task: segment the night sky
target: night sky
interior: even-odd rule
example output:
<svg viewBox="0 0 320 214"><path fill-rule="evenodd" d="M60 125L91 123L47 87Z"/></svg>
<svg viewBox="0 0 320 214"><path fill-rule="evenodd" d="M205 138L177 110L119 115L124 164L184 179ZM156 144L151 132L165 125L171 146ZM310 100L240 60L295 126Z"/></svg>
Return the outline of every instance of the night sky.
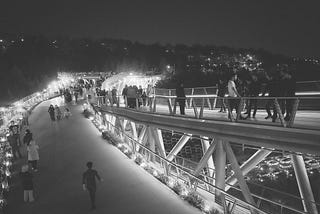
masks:
<svg viewBox="0 0 320 214"><path fill-rule="evenodd" d="M103 0L89 0L85 1L77 0L59 0L51 1L43 0L39 1L25 0L20 1L12 0L1 0L0 33L9 33L44 34L49 36L60 35L66 35L74 37L90 37L99 38L103 37L143 42L148 44L158 42L164 44L169 43L173 44L180 43L191 45L196 43L211 45L250 48L263 48L274 53L280 53L291 56L320 57L320 1L269 0L265 1L208 1L196 0L192 1L184 0L179 1L160 0L156 1L122 0L113 1Z"/></svg>

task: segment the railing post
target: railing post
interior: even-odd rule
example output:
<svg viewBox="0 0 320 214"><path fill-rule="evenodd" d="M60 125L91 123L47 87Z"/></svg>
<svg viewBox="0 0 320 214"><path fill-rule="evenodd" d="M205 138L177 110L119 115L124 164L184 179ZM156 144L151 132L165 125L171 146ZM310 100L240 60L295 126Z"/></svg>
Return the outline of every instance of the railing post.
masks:
<svg viewBox="0 0 320 214"><path fill-rule="evenodd" d="M168 102L168 106L170 115L174 115L173 114L171 103L170 98L166 101Z"/></svg>
<svg viewBox="0 0 320 214"><path fill-rule="evenodd" d="M177 104L177 100L178 99L174 98L174 104L173 111L173 115L177 114L176 113Z"/></svg>
<svg viewBox="0 0 320 214"><path fill-rule="evenodd" d="M119 109L120 105L120 99L121 98L117 97L117 106Z"/></svg>
<svg viewBox="0 0 320 214"><path fill-rule="evenodd" d="M202 100L202 104L200 109L199 118L203 118L203 114L204 110L205 99L203 97Z"/></svg>
<svg viewBox="0 0 320 214"><path fill-rule="evenodd" d="M213 108L210 101L210 98L206 98L209 109L212 110ZM206 95L208 94L206 88L204 88L204 91Z"/></svg>
<svg viewBox="0 0 320 214"><path fill-rule="evenodd" d="M186 107L190 108L192 104L193 98L194 97L191 97L189 101L189 103L189 104L188 103L188 102L186 102L188 105L189 106ZM191 93L192 96L194 94L194 88L192 88Z"/></svg>
<svg viewBox="0 0 320 214"><path fill-rule="evenodd" d="M296 114L296 112L297 112L300 100L297 98L296 100L295 98L292 109L290 116L290 119L288 123L288 127L292 127L293 126Z"/></svg>
<svg viewBox="0 0 320 214"><path fill-rule="evenodd" d="M237 110L236 111L236 121L238 121L240 119L242 110L244 106L244 100L241 96L240 98Z"/></svg>
<svg viewBox="0 0 320 214"><path fill-rule="evenodd" d="M279 116L280 121L282 126L285 127L287 126L286 121L284 119L279 103L277 99L274 99L274 105L276 109L276 111Z"/></svg>
<svg viewBox="0 0 320 214"><path fill-rule="evenodd" d="M199 118L198 111L196 106L194 102L194 100L192 100L192 103L191 103L194 110L195 118Z"/></svg>
<svg viewBox="0 0 320 214"><path fill-rule="evenodd" d="M154 97L153 109L153 113L157 112L156 111L156 97Z"/></svg>
<svg viewBox="0 0 320 214"><path fill-rule="evenodd" d="M169 96L170 96L171 96L172 93L170 88L168 92ZM170 107L172 104L171 97L170 97L169 98Z"/></svg>

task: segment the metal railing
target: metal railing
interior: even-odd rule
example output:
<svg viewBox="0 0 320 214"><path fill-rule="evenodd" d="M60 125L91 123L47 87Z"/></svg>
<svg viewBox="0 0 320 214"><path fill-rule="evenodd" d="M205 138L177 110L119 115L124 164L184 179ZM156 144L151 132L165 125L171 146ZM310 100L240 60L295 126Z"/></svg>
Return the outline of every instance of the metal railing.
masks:
<svg viewBox="0 0 320 214"><path fill-rule="evenodd" d="M272 119L273 122L279 121L282 127L298 127L294 123L298 112L308 108L305 106L312 106L314 114L312 115L310 124L300 124L309 128L317 128L320 124L320 115L316 114L320 112L320 97L302 97L300 96L294 97L218 97L215 95L211 95L186 95L186 98L182 98L187 105L188 102L190 106L186 105L185 112L186 116L191 116L198 119L210 119L237 122L248 122L261 123L265 125L273 125L276 123L269 123L263 118L265 117ZM127 107L142 111L148 111L154 113L165 114L175 116L178 112L183 113L177 109L181 99L171 95L155 95L144 99L140 98L124 98L121 96L113 97L96 97L96 102L98 106L108 105L107 106ZM257 111L259 115L256 120L245 120L250 114L245 115L244 110L251 113L254 117ZM228 114L218 114L214 110L218 109L223 110ZM264 115L260 115L263 109L269 109L269 113L265 112ZM286 109L291 111L286 113L288 116L284 115ZM299 115L297 119L301 119Z"/></svg>

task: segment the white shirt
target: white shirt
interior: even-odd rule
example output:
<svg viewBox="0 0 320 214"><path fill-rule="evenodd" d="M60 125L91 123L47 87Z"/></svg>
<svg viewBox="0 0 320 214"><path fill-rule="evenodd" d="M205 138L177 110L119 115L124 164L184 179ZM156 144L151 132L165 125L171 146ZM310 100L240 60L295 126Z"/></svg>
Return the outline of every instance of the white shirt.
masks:
<svg viewBox="0 0 320 214"><path fill-rule="evenodd" d="M237 97L237 95L234 90L235 88L236 90L236 86L234 81L230 80L228 82L228 93L230 97Z"/></svg>

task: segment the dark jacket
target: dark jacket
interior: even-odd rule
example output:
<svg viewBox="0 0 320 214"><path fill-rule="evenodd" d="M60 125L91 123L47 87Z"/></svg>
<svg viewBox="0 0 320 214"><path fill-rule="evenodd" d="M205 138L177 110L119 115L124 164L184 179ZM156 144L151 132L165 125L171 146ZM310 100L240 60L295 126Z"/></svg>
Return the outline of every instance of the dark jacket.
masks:
<svg viewBox="0 0 320 214"><path fill-rule="evenodd" d="M29 145L31 140L32 140L32 133L28 132L30 133L26 133L23 138L23 143Z"/></svg>
<svg viewBox="0 0 320 214"><path fill-rule="evenodd" d="M184 90L184 88L180 86L179 85L176 89L176 95L178 100L184 100L186 98Z"/></svg>
<svg viewBox="0 0 320 214"><path fill-rule="evenodd" d="M29 172L20 172L20 177L22 181L22 185L24 190L33 190L33 175Z"/></svg>
<svg viewBox="0 0 320 214"><path fill-rule="evenodd" d="M87 188L96 188L96 178L100 181L101 179L96 170L90 169L87 170L87 171L83 173L83 181L82 179L83 184L85 184Z"/></svg>

